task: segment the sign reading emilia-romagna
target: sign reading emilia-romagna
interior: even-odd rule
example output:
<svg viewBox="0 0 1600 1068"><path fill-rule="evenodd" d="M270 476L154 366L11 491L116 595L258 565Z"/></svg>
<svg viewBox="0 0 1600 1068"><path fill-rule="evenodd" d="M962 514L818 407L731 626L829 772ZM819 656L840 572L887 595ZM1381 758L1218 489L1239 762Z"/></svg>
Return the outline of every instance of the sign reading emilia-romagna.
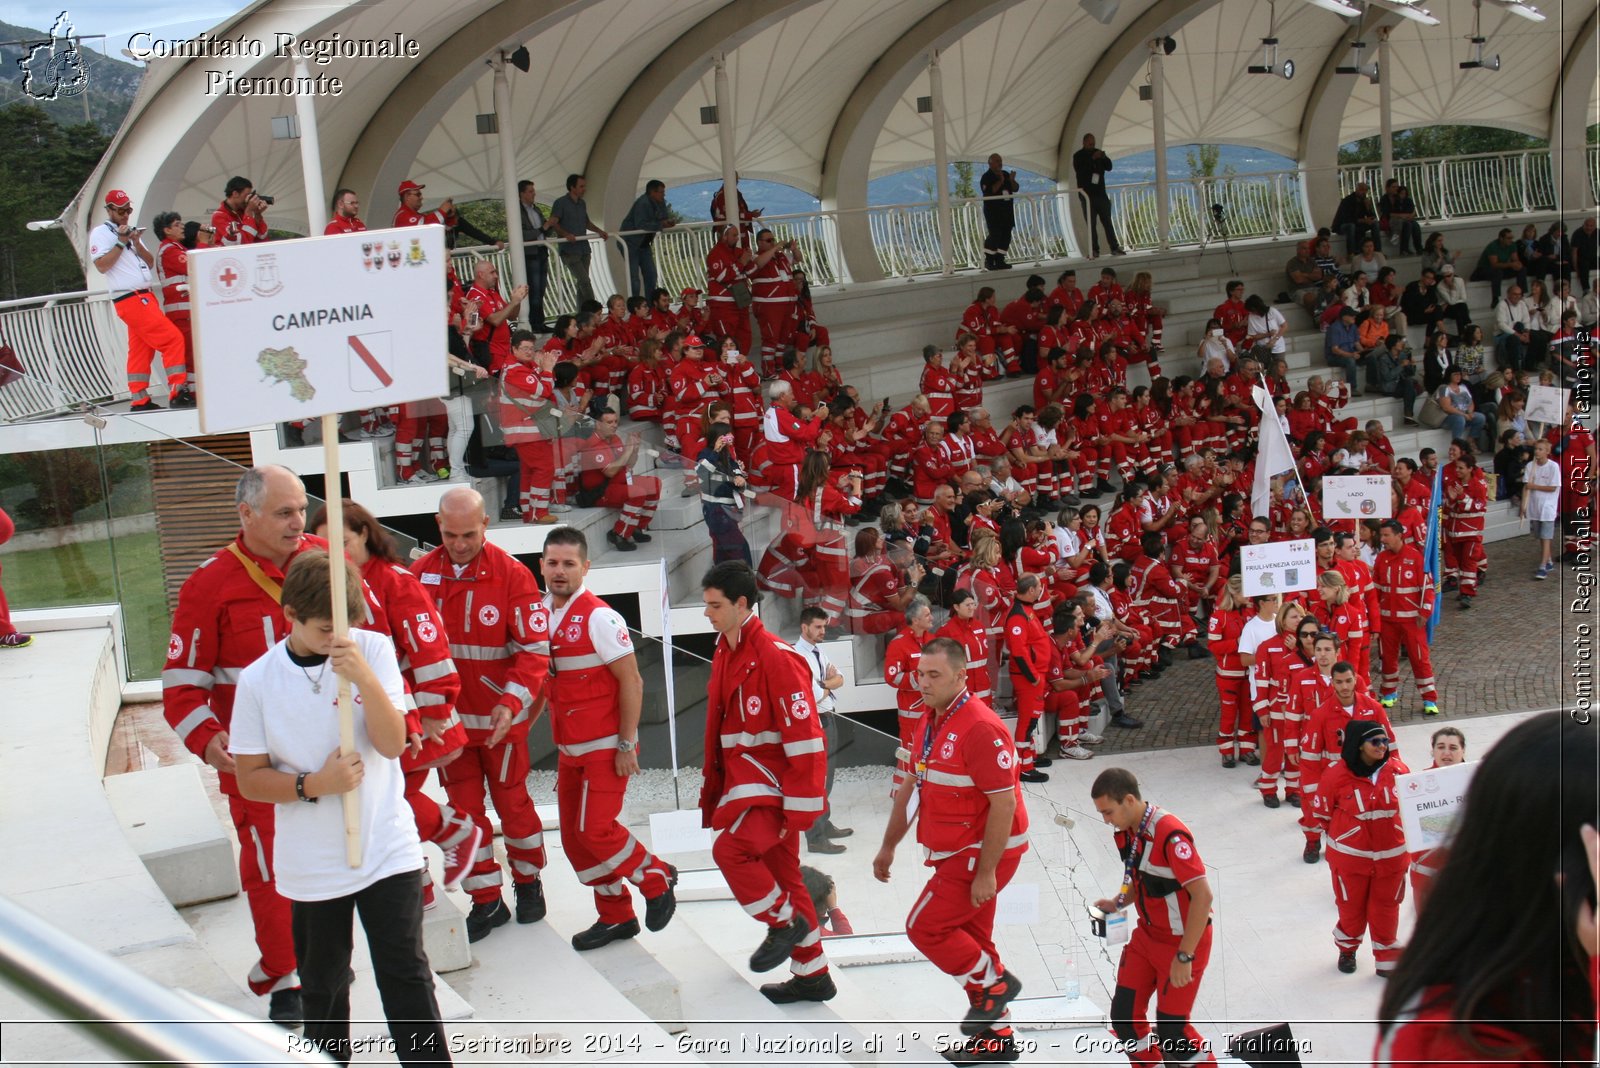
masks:
<svg viewBox="0 0 1600 1068"><path fill-rule="evenodd" d="M437 225L196 250L190 254L189 266L193 327L198 357L199 411L203 431L213 433L404 403L443 395L449 390L444 331L447 315L445 230Z"/></svg>

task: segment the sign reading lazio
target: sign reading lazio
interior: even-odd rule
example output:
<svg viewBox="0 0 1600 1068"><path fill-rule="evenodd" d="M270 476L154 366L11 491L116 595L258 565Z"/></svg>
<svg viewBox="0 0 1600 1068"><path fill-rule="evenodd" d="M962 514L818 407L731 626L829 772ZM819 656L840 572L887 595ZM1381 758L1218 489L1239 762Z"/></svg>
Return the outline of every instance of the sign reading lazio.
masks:
<svg viewBox="0 0 1600 1068"><path fill-rule="evenodd" d="M1414 852L1435 848L1445 842L1461 810L1476 766L1476 761L1425 770L1397 776L1396 783L1401 821L1408 848Z"/></svg>
<svg viewBox="0 0 1600 1068"><path fill-rule="evenodd" d="M1322 480L1323 516L1325 520L1344 519L1357 520L1390 518L1392 513L1391 478L1388 474L1374 475L1324 476Z"/></svg>
<svg viewBox="0 0 1600 1068"><path fill-rule="evenodd" d="M444 274L447 260L443 227L425 226L194 250L188 255L189 289L196 346L199 412L203 432L214 433L444 396L449 391L444 332L448 311Z"/></svg>
<svg viewBox="0 0 1600 1068"><path fill-rule="evenodd" d="M1317 581L1314 539L1299 539L1256 545L1243 545L1240 551L1242 590L1245 596L1260 596L1314 589Z"/></svg>

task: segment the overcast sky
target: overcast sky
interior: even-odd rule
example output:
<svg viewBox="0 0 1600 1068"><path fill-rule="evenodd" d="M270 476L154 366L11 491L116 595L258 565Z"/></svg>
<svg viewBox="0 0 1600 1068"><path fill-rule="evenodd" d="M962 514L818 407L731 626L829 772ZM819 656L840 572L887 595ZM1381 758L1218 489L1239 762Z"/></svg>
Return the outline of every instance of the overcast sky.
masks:
<svg viewBox="0 0 1600 1068"><path fill-rule="evenodd" d="M63 9L68 12L78 34L105 34L104 51L117 58L131 35L143 31L163 39L187 39L211 28L230 15L249 5L241 0L202 0L187 2L160 0L58 0L44 4L27 4L9 0L0 0L0 20L13 25L48 31L57 13ZM102 42L91 42L98 52Z"/></svg>

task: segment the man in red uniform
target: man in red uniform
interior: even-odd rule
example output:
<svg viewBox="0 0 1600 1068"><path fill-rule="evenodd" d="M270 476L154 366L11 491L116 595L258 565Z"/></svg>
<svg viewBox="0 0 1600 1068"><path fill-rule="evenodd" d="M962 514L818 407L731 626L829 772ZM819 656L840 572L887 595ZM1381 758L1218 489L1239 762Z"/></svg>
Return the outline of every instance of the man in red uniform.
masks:
<svg viewBox="0 0 1600 1068"><path fill-rule="evenodd" d="M955 410L954 400L956 381L944 365L943 353L938 346L929 344L923 348L924 367L919 382L919 394L927 399L929 417L943 421Z"/></svg>
<svg viewBox="0 0 1600 1068"><path fill-rule="evenodd" d="M956 333L957 342L968 336L977 338L979 352L986 356L997 355L1007 367L1019 366L1014 328L1002 322L997 307L994 287L984 286L977 291L975 300L964 312Z"/></svg>
<svg viewBox="0 0 1600 1068"><path fill-rule="evenodd" d="M257 467L244 472L236 492L241 534L192 573L180 591L162 679L164 715L182 743L216 770L240 844L239 866L260 956L248 975L248 986L255 995L271 995L269 1018L287 1026L298 1026L302 1016L289 902L277 893L272 868L275 809L272 804L248 801L239 794L228 743L237 674L289 632L279 604L283 579L293 557L308 548L325 548L323 540L305 534L307 497L298 477L283 467Z"/></svg>
<svg viewBox="0 0 1600 1068"><path fill-rule="evenodd" d="M529 764L527 737L548 671L548 614L532 575L515 557L485 540L488 521L481 495L467 486L452 488L441 497L437 521L442 543L410 568L434 601L451 637L451 651L463 683L458 710L469 739L459 757L440 771L451 805L472 817L484 834L477 862L462 884L474 903L466 921L469 941L478 941L512 918L501 896L502 875L492 847L492 828L485 809L485 789L498 816L515 889L517 922L530 924L544 917L546 909L540 873L546 862L541 823L526 787Z"/></svg>
<svg viewBox="0 0 1600 1068"><path fill-rule="evenodd" d="M520 313L521 302L527 296L527 286L518 286L513 289L508 300L500 295L498 270L492 259L486 258L479 261L475 269L474 282L465 295L466 303L476 302L480 310L481 325L471 336L474 354L487 359L490 372L497 375L510 359L512 323Z"/></svg>
<svg viewBox="0 0 1600 1068"><path fill-rule="evenodd" d="M590 566L586 539L580 530L563 525L550 532L544 544L540 565L549 591L543 602L549 621L551 668L547 690L552 731L558 752L557 794L562 826L562 845L581 882L593 888L598 921L572 938L573 948L585 952L640 933L628 885L633 884L646 898L646 929L662 930L675 913L676 868L652 854L619 821L629 777L639 772L637 746L643 687L628 628L622 616L583 585Z"/></svg>
<svg viewBox="0 0 1600 1068"><path fill-rule="evenodd" d="M432 225L448 226L450 217L454 214L453 198L446 198L437 209L427 212L422 211L422 192L425 186L408 179L399 184L396 192L400 202L393 217L393 227Z"/></svg>
<svg viewBox="0 0 1600 1068"><path fill-rule="evenodd" d="M1214 309L1213 316L1220 322L1226 338L1234 345L1236 351L1242 351L1248 323L1249 312L1244 302L1245 284L1238 280L1230 280L1226 287L1227 299Z"/></svg>
<svg viewBox="0 0 1600 1068"><path fill-rule="evenodd" d="M175 212L164 212L156 217L154 226L159 243L155 264L161 290L161 307L166 317L182 336L185 354L184 367L186 378L184 386L179 392L180 398L186 393L191 394L194 386L196 357L193 339L190 294L188 282L187 251L182 241L185 226L181 216ZM209 236L204 228L196 232L196 246L209 245Z"/></svg>
<svg viewBox="0 0 1600 1068"><path fill-rule="evenodd" d="M798 839L826 809L825 735L815 709L810 669L797 651L767 631L752 610L759 598L754 572L740 560L716 565L701 579L706 616L718 634L708 690L704 778L700 802L703 825L719 831L712 853L736 900L768 931L750 961L751 970L764 973L789 959L792 976L787 982L764 985L760 990L772 1002L827 1001L837 992L823 950L815 911L799 870Z"/></svg>
<svg viewBox="0 0 1600 1068"><path fill-rule="evenodd" d="M1393 708L1398 700L1399 678L1399 652L1403 645L1421 696L1425 715L1439 715L1438 698L1424 622L1431 614L1436 592L1426 570L1420 549L1405 543L1401 524L1391 519L1380 525L1381 551L1377 557L1374 573L1379 605L1381 665L1383 676L1380 704L1386 709Z"/></svg>
<svg viewBox="0 0 1600 1068"><path fill-rule="evenodd" d="M599 507L620 508L621 515L607 537L610 544L622 551L634 551L637 543L647 543L652 539L647 532L660 501L661 485L659 478L648 475L634 475L632 470L640 449L640 439L636 433L625 444L618 431L620 418L616 412L607 410L596 421L595 432L582 446L582 468L580 479L583 489L590 493L604 489L598 499Z"/></svg>
<svg viewBox="0 0 1600 1068"><path fill-rule="evenodd" d="M559 354L550 349L539 350L535 334L518 330L512 352L514 357L501 372L500 417L505 443L516 451L520 464L520 507L524 523L553 524L557 522L551 511L552 486L556 476L554 439L558 431L552 373Z"/></svg>
<svg viewBox="0 0 1600 1068"><path fill-rule="evenodd" d="M884 679L896 693L897 710L900 746L909 747L912 735L925 710L917 683L916 672L922 650L930 639L933 628L931 605L926 597L919 594L912 596L904 611L906 625L889 644L885 654ZM903 777L903 770L896 770L897 784Z"/></svg>
<svg viewBox="0 0 1600 1068"><path fill-rule="evenodd" d="M914 946L937 966L962 984L970 1004L960 1026L969 1041L944 1055L957 1063L1016 1060L1007 1006L1022 991L1021 981L1006 969L992 940L997 896L1012 878L1028 845L1028 820L1018 778L1018 763L1003 723L986 703L967 692L966 655L960 643L948 637L931 640L918 667L919 687L927 707L910 746L917 771L898 786L883 841L872 865L877 880L889 882L896 848L910 828L912 796L917 796L917 838L934 873L907 917L907 933Z"/></svg>
<svg viewBox="0 0 1600 1068"><path fill-rule="evenodd" d="M776 494L788 500L796 500L798 495L800 465L807 449L813 448L830 412L826 403L816 406L808 420L803 421L795 414L796 402L792 385L780 379L768 384L769 406L764 415L762 425L765 451L768 464L766 475L768 483Z"/></svg>
<svg viewBox="0 0 1600 1068"><path fill-rule="evenodd" d="M749 352L751 339L750 318L747 308L740 308L736 302L732 287L741 283L747 286L753 273L767 262L776 251L775 245L754 258L750 251L739 247L739 229L730 225L723 231L722 238L708 252L706 262L707 294L707 308L712 330L720 336L732 336L741 352Z"/></svg>
<svg viewBox="0 0 1600 1068"><path fill-rule="evenodd" d="M705 342L697 335L690 335L682 339L681 357L667 369L668 385L666 404L672 415L674 434L681 455L691 463L703 447L701 421L706 405L720 394L723 381L716 365L705 361Z"/></svg>
<svg viewBox="0 0 1600 1068"><path fill-rule="evenodd" d="M324 235L332 235L366 231L367 227L359 216L359 198L353 189L341 188L335 192L331 203L332 217L325 227Z"/></svg>
<svg viewBox="0 0 1600 1068"><path fill-rule="evenodd" d="M1488 563L1484 550L1484 528L1489 492L1484 471L1477 465L1469 442L1452 442L1453 462L1446 468L1441 484L1443 514L1441 518L1442 558L1445 590L1457 588L1459 608L1469 609L1476 595L1480 575Z"/></svg>
<svg viewBox="0 0 1600 1068"><path fill-rule="evenodd" d="M1316 863L1320 855L1322 827L1315 814L1316 797L1323 774L1341 759L1345 728L1353 720L1369 720L1381 723L1390 738L1394 737L1391 723L1385 711L1371 694L1361 689L1359 673L1347 659L1333 663L1330 679L1332 694L1304 720L1300 744L1300 762L1302 802L1300 822L1307 838L1302 857L1306 863Z"/></svg>
<svg viewBox="0 0 1600 1068"><path fill-rule="evenodd" d="M1417 507L1425 518L1430 506L1432 493L1430 480L1418 473L1419 468L1416 461L1408 457L1400 457L1394 461L1394 478L1400 489L1404 500L1407 504ZM1422 542L1418 542L1419 549Z"/></svg>
<svg viewBox="0 0 1600 1068"><path fill-rule="evenodd" d="M225 185L224 196L218 208L214 211L211 224L214 230L213 239L217 245L240 245L266 241L268 237L268 227L263 215L268 205L265 200L255 194L252 181L241 176L233 176Z"/></svg>
<svg viewBox="0 0 1600 1068"><path fill-rule="evenodd" d="M123 190L111 190L106 196L107 220L94 228L89 235L89 259L105 277L113 308L128 330L127 378L132 399L131 412L146 412L156 409L148 394L151 367L157 352L161 352L169 389L169 404L175 408L195 407L194 395L186 389L188 356L182 333L163 312L152 291L151 269L156 261L141 240L140 229L131 225L132 202Z"/></svg>
<svg viewBox="0 0 1600 1068"><path fill-rule="evenodd" d="M1009 657L1011 680L1017 715L1015 742L1019 760L1021 782L1041 783L1048 781L1048 775L1036 768L1052 764L1050 759L1036 755L1032 737L1034 723L1043 714L1045 689L1052 656L1053 642L1032 607L1043 594L1043 585L1036 575L1025 573L1018 577L1015 598L1005 622L1005 647Z"/></svg>
<svg viewBox="0 0 1600 1068"><path fill-rule="evenodd" d="M1135 1066L1216 1064L1216 1059L1189 1019L1211 951L1211 905L1213 896L1191 832L1179 818L1142 799L1137 778L1124 768L1109 768L1097 777L1090 791L1093 803L1105 822L1116 828L1115 841L1125 864L1122 886L1114 897L1097 901L1095 906L1109 916L1133 903L1140 919L1121 955L1109 1016L1112 1029ZM1152 994L1156 1000L1156 1020L1153 1033L1146 1012Z"/></svg>
<svg viewBox="0 0 1600 1068"><path fill-rule="evenodd" d="M795 302L798 291L790 271L799 263L800 255L797 242L792 240L779 245L772 230L764 229L757 234L757 247L760 252L772 251L752 273L750 281L753 309L761 335L761 373L769 377L777 371L779 354L792 343L795 323Z"/></svg>

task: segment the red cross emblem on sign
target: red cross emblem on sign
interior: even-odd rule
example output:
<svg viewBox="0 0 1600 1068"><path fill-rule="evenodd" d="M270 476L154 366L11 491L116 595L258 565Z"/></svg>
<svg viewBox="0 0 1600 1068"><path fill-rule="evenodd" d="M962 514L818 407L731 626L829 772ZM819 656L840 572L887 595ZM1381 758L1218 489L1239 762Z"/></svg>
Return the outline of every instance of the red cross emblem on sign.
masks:
<svg viewBox="0 0 1600 1068"><path fill-rule="evenodd" d="M227 287L231 288L234 282L237 280L238 276L230 267L223 272L220 277L223 282Z"/></svg>

